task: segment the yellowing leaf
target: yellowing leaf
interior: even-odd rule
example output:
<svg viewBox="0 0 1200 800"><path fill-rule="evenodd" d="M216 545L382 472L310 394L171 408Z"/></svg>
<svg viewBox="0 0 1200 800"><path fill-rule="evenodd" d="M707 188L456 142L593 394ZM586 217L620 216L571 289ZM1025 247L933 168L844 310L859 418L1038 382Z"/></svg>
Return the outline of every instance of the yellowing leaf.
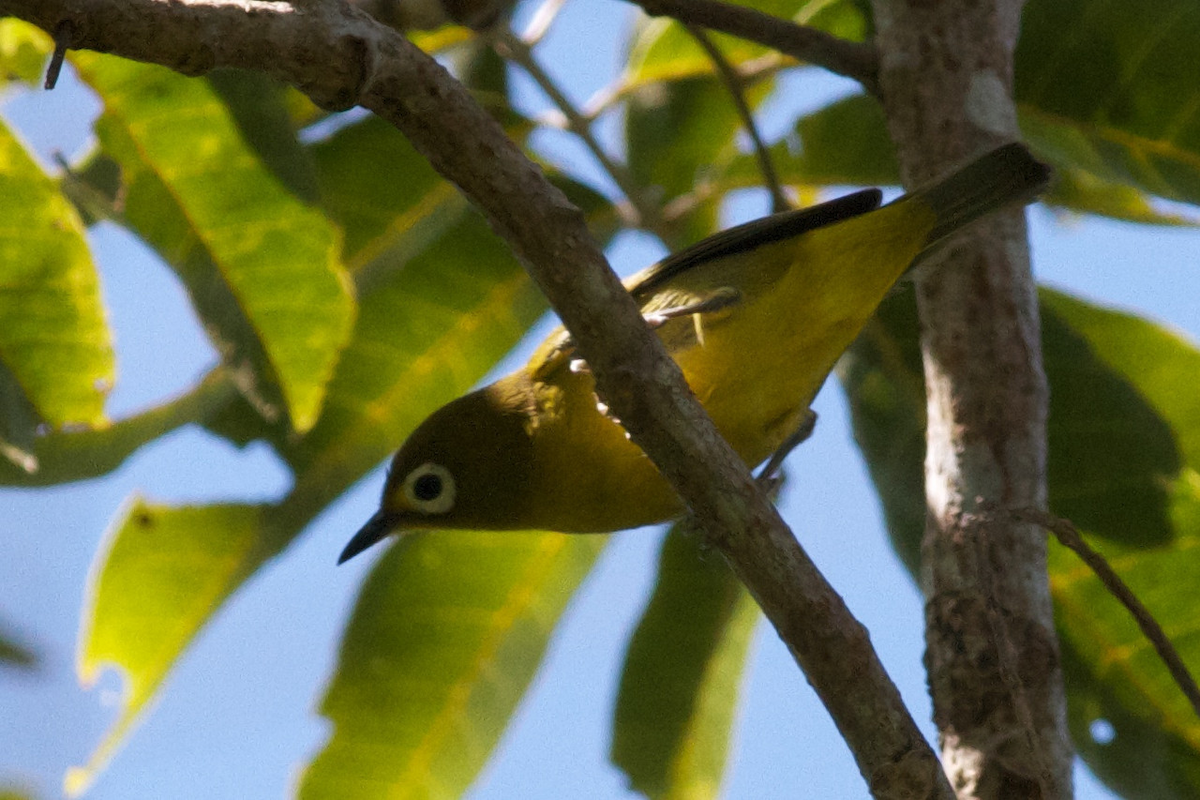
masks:
<svg viewBox="0 0 1200 800"><path fill-rule="evenodd" d="M115 752L184 648L235 587L259 566L268 553L260 544L263 508L251 505L171 506L155 504L134 496L117 519L95 561L85 599L84 620L80 638L79 679L87 686L95 681L101 668L109 664L119 669L125 679L126 690L118 720L85 767L70 769L64 784L72 797L83 792Z"/></svg>
<svg viewBox="0 0 1200 800"><path fill-rule="evenodd" d="M114 357L97 280L78 215L50 178L45 175L11 132L0 122L0 450L27 469L34 465L31 455L34 427L42 420L56 427L67 425L95 426L104 424L103 401L115 378Z"/></svg>
<svg viewBox="0 0 1200 800"><path fill-rule="evenodd" d="M249 367L254 378L241 384L268 412L274 395L280 395L294 428L301 433L311 428L320 413L327 383L352 329L355 307L351 285L339 262L339 235L325 217L287 192L242 139L227 109L205 82L182 77L163 68L79 53L74 59L82 77L101 97L105 108L96 130L106 151L121 165L128 190L125 213L128 222L177 270L210 329L216 332L218 349L234 369Z"/></svg>
<svg viewBox="0 0 1200 800"><path fill-rule="evenodd" d="M42 78L49 56L53 49L53 42L46 32L31 24L14 18L0 19L0 79L6 80L17 79L29 84L36 84Z"/></svg>

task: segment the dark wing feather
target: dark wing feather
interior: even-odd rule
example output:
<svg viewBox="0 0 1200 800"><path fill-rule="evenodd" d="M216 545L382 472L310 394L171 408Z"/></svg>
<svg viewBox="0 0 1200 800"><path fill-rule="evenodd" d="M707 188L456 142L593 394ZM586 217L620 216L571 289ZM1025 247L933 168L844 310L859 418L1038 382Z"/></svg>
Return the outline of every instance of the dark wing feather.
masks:
<svg viewBox="0 0 1200 800"><path fill-rule="evenodd" d="M680 274L712 260L752 250L763 245L797 236L805 232L829 225L877 209L881 201L881 192L877 189L867 189L811 207L772 215L731 228L707 238L665 259L646 271L635 285L629 287L630 292L640 301Z"/></svg>
<svg viewBox="0 0 1200 800"><path fill-rule="evenodd" d="M734 227L707 238L667 258L636 276L627 288L645 312L660 311L664 308L704 300L692 291L662 291L671 280L688 271L721 258L749 251L764 245L784 240L876 209L882 200L879 189L866 189L813 207L776 214ZM545 380L552 373L567 366L575 356L575 343L564 329L559 329L546 340L531 357L529 368L534 380ZM672 330L686 339L694 337L692 325L673 320L660 329L660 337L670 338ZM720 291L721 287L715 287L710 291ZM678 340L675 347L684 346Z"/></svg>

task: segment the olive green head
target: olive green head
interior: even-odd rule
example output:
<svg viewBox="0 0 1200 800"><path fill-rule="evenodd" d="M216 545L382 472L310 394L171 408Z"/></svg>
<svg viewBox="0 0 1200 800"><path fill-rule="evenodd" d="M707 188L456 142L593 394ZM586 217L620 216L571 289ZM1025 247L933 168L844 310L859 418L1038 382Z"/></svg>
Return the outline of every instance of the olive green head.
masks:
<svg viewBox="0 0 1200 800"><path fill-rule="evenodd" d="M340 564L392 533L427 528L489 529L496 530L521 528L527 515L532 455L529 406L523 384L511 377L450 402L430 416L416 429L392 459L379 510L350 541L339 558Z"/></svg>

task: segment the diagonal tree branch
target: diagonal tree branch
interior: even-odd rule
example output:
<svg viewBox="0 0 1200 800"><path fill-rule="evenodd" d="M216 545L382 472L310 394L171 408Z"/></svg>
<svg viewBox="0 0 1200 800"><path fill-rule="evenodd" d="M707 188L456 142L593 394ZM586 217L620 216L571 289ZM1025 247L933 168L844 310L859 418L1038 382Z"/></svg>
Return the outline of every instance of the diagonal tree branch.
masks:
<svg viewBox="0 0 1200 800"><path fill-rule="evenodd" d="M878 95L878 56L873 45L844 40L817 29L805 26L750 8L712 0L631 0L651 16L668 16L684 23L729 34L764 45L804 62L820 66L836 74L856 80L871 94Z"/></svg>
<svg viewBox="0 0 1200 800"><path fill-rule="evenodd" d="M509 242L562 317L588 361L604 399L687 502L710 545L720 550L759 602L830 711L876 796L953 798L948 781L879 662L866 633L815 568L736 455L718 435L659 340L652 335L586 229L583 216L506 137L499 126L442 67L400 35L342 2L307 2L302 6L239 0L0 0L0 15L15 15L52 32L66 19L74 25L73 45L167 66L195 76L220 65L256 69L293 84L327 108L344 108L359 103L398 127L444 176L456 183Z"/></svg>

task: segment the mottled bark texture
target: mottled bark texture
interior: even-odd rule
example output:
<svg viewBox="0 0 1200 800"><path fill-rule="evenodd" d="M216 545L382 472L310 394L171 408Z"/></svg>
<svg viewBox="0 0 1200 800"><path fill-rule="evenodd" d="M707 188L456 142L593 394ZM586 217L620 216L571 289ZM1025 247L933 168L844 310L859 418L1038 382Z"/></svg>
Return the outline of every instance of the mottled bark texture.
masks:
<svg viewBox="0 0 1200 800"><path fill-rule="evenodd" d="M941 253L940 267L926 271L917 286L928 402L926 471L927 525L922 547L922 587L926 597L927 667L944 762L960 798L1059 798L1071 796L1072 755L1047 576L1045 536L1037 527L1010 521L1007 515L973 514L982 504L1005 508L1045 507L1046 423L1048 393L1041 362L1039 324L1023 211L997 215ZM875 0L882 100L907 184L919 184L946 168L1000 142L1019 138L1012 92L1013 57L1021 8L1019 0L936 2L929 0Z"/></svg>

